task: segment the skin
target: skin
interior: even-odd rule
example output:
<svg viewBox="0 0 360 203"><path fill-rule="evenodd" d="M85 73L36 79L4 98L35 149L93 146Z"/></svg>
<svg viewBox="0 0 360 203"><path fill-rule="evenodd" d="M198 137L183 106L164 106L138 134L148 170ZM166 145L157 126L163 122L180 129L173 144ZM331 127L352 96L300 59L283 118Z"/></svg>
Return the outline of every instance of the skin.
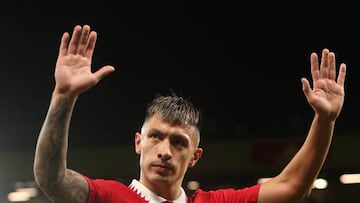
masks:
<svg viewBox="0 0 360 203"><path fill-rule="evenodd" d="M67 161L68 135L71 116L76 102L80 94L94 86L105 77L115 70L113 66L105 65L92 73L91 63L97 36L96 32L90 30L90 26L86 25L82 26L76 25L70 38L69 33L65 32L62 37L57 61L55 69L55 78L56 84L53 91L48 111L39 135L34 158L34 173L35 181L46 195L54 202L86 203L89 191L87 183L84 177L76 171L67 168ZM295 202L307 196L310 192L313 184L326 158L332 138L335 122L339 115L344 101L344 87L346 68L345 64L340 64L339 74L336 78L335 54L327 49L323 49L320 65L316 53L311 54L311 71L313 88L307 78L302 78L303 92L308 102L314 111L314 117L309 132L303 145L297 153L281 173L267 182L261 185L258 203L268 203ZM202 149L197 146L197 136L199 132L190 126L184 125L171 125L163 121L158 115L154 116L145 121L141 132L135 133L135 152L140 155L140 182L156 193L168 199L174 199L179 196L182 182L187 170L195 165L202 155Z"/></svg>
<svg viewBox="0 0 360 203"><path fill-rule="evenodd" d="M135 139L135 146L136 153L140 155L140 182L142 183L154 192L168 199L176 199L180 194L180 189L187 169L193 167L202 155L202 149L197 147L197 137L198 131L193 127L185 125L171 125L162 121L161 117L156 115L146 121L142 129L142 134L136 132Z"/></svg>
<svg viewBox="0 0 360 203"><path fill-rule="evenodd" d="M90 30L90 26L86 25L84 26L75 26L73 32L71 39L69 33L65 32L62 37L57 61L55 69L55 78L56 84L52 96L47 115L39 135L35 153L34 164L34 173L35 181L47 196L54 202L64 202L85 203L88 195L88 186L86 181L82 175L72 170L67 168L66 158L67 154L69 125L74 106L79 95L83 92L95 85L103 78L115 70L113 66L105 66L94 72L91 71L91 61L96 41L97 36L96 32Z"/></svg>
<svg viewBox="0 0 360 203"><path fill-rule="evenodd" d="M312 89L309 82L305 77L301 79L305 97L315 113L309 132L305 141L300 149L289 163L280 174L261 186L258 203L267 203L296 202L310 194L313 184L326 158L332 139L335 122L341 111L344 100L344 86L346 71L346 66L344 63L340 64L340 72L336 79L336 67L335 54L327 49L323 49L322 53L321 64L318 63L318 54L312 53L310 58L311 64L311 73L314 87Z"/></svg>

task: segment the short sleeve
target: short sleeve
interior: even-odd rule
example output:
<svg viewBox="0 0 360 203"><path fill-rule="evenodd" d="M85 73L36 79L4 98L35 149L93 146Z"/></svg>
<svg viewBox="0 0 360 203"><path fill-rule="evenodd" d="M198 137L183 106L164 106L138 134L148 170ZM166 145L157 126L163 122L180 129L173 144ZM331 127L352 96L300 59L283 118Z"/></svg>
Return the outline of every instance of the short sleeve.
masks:
<svg viewBox="0 0 360 203"><path fill-rule="evenodd" d="M211 203L215 202L234 203L256 203L258 199L260 184L256 184L256 185L239 189L234 189L230 188L226 189L213 190L207 191L199 190L191 197L189 197L189 203L198 203L202 202Z"/></svg>

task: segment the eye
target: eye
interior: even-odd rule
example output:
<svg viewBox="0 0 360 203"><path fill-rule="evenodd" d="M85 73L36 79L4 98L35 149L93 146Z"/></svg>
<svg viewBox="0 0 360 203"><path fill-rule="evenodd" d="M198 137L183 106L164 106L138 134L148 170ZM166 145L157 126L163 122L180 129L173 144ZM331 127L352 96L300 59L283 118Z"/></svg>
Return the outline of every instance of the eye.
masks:
<svg viewBox="0 0 360 203"><path fill-rule="evenodd" d="M160 136L159 133L153 132L154 133L150 133L149 136L151 138L157 138L157 140Z"/></svg>
<svg viewBox="0 0 360 203"><path fill-rule="evenodd" d="M160 131L154 130L152 131L150 131L148 135L149 138L155 140L160 140L164 138L164 136Z"/></svg>
<svg viewBox="0 0 360 203"><path fill-rule="evenodd" d="M172 137L171 140L171 144L175 146L186 147L184 148L188 147L189 143L188 145L188 140L181 136L175 136L177 137Z"/></svg>

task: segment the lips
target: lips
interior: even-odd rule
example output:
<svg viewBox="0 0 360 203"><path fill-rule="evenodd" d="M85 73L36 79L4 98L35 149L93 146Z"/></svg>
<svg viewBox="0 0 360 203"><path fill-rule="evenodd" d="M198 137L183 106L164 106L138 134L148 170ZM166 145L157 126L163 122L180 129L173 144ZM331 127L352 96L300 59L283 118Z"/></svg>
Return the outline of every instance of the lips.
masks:
<svg viewBox="0 0 360 203"><path fill-rule="evenodd" d="M156 171L161 172L165 172L169 170L173 170L174 167L170 164L166 163L161 163L163 164L151 164L151 167L155 169Z"/></svg>

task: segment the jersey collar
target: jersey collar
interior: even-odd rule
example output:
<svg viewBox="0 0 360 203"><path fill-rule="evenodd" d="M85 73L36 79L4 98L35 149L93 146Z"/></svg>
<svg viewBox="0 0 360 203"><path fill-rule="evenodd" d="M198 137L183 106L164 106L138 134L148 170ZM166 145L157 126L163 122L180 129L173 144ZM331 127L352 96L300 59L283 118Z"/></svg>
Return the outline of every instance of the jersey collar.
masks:
<svg viewBox="0 0 360 203"><path fill-rule="evenodd" d="M156 194L149 189L141 183L135 179L134 178L129 186L129 188L130 188L139 195L143 198L150 203L160 203L166 201L166 199ZM171 202L175 203L184 203L188 202L186 200L187 198L184 190L181 187L181 192L180 196L176 199Z"/></svg>

